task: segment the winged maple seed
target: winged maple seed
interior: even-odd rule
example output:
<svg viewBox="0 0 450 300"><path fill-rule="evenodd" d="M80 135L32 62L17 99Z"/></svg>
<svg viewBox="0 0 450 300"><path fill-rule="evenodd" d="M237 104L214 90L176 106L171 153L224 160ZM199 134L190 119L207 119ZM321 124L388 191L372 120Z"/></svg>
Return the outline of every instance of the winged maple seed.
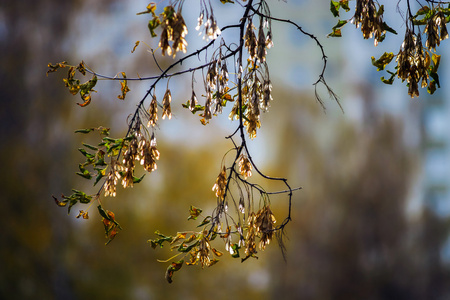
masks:
<svg viewBox="0 0 450 300"><path fill-rule="evenodd" d="M239 171L242 176L246 179L252 175L252 166L247 156L243 154L242 154L239 161Z"/></svg>
<svg viewBox="0 0 450 300"><path fill-rule="evenodd" d="M141 139L141 140L139 144L140 148L140 155L141 159L140 162L142 166L143 164L144 169L149 172L155 171L157 169L156 160L159 160L160 156L160 154L156 147L156 139L153 135L150 142L149 142L145 139Z"/></svg>
<svg viewBox="0 0 450 300"><path fill-rule="evenodd" d="M151 127L155 127L158 119L157 111L158 112L157 104L157 100L155 95L153 95L152 98L151 102L149 106L148 112L149 116L149 120L147 126L148 127L153 126Z"/></svg>
<svg viewBox="0 0 450 300"><path fill-rule="evenodd" d="M226 168L224 165L223 167L217 178L215 183L212 189L215 193L216 197L223 200L225 195L227 183L226 172Z"/></svg>
<svg viewBox="0 0 450 300"><path fill-rule="evenodd" d="M171 109L170 103L171 105L171 98L172 100L170 89L167 89L163 98L163 103L162 101L163 108L163 112L162 119L165 119L166 116L169 120L172 116Z"/></svg>
<svg viewBox="0 0 450 300"><path fill-rule="evenodd" d="M273 237L275 230L275 226L276 220L269 206L267 205L260 209L256 214L254 224L256 228L256 232L261 236L259 244L259 248L263 251L268 244L269 244Z"/></svg>
<svg viewBox="0 0 450 300"><path fill-rule="evenodd" d="M211 7L210 6L210 10L204 9L202 9L198 18L198 23L195 29L198 31L200 36L202 33L200 30L202 26L204 25L204 32L203 39L207 41L211 39L211 40L215 40L221 33L221 31L214 16L213 12ZM204 22L205 14L205 10L206 12L206 22Z"/></svg>
<svg viewBox="0 0 450 300"><path fill-rule="evenodd" d="M432 51L436 51L436 46L439 46L441 41L447 39L449 36L446 26L446 17L442 11L437 11L428 21L424 31L427 35L426 47Z"/></svg>
<svg viewBox="0 0 450 300"><path fill-rule="evenodd" d="M428 69L430 65L430 58L428 53L424 51L421 40L421 36L414 34L409 28L406 32L404 41L396 59L398 66L398 77L409 82L408 93L411 97L419 96L418 84L421 79L422 81L421 87L426 87L428 84Z"/></svg>

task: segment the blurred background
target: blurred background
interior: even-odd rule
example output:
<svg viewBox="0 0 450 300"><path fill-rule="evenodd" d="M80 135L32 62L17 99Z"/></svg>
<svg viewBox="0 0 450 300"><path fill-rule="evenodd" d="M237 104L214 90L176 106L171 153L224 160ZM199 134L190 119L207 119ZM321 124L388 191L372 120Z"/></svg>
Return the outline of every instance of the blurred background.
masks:
<svg viewBox="0 0 450 300"><path fill-rule="evenodd" d="M273 1L272 15L296 21L307 31L315 34L323 44L329 60L326 79L340 97L344 112L320 90L327 108L325 113L315 99L313 86L322 68L321 54L313 41L286 24L274 24L274 46L269 53L274 100L269 114L264 115L258 136L250 145L258 165L268 175L288 177L290 185L304 188L294 193L292 220L287 229L287 261L275 243L245 264L226 256L212 268L185 267L174 276L171 286L163 279L167 263L158 263L155 259L166 259L174 254L166 249L154 251L146 241L155 237L154 230L170 234L197 226L186 220L190 204L207 210L215 200L211 188L219 171L221 158L231 146L225 138L237 125L227 120L228 111L203 127L197 117L180 107L190 96L190 75L172 81L174 119L160 122L158 145L161 155L157 172L147 175L144 182L128 190L118 189L118 197L103 200L104 206L113 211L124 229L110 245L106 246L100 217L92 209L89 220L75 219L80 206L70 215L53 203L52 195L69 194L73 187L93 194L97 191L74 174L83 158L76 149L89 138L73 133L80 128L109 126L113 137L121 137L126 131L126 120L148 87L148 82L130 83L131 91L124 102L117 99L120 89L118 82L100 81L90 106L83 108L76 105L80 100L68 93L62 81L65 70L45 76L48 64L63 61L76 65L82 60L96 72L111 76L123 71L130 77L153 75L158 72L147 46L141 45L134 54L130 53L137 39L157 48L147 31L148 16L135 16L149 4L144 1L79 0L75 1L25 1L3 0L0 6L0 84L1 98L0 119L2 170L0 174L2 207L0 214L0 299L230 299L423 299L450 299L449 184L450 166L449 129L450 57L442 56L440 71L442 88L430 97L423 89L419 98L410 99L405 85L399 82L387 87L378 79L383 75L370 64L370 56L379 57L384 51L397 53L404 33L394 2L386 4L386 23L398 30L398 36L389 35L376 49L372 40L362 40L361 32L350 25L344 26L342 39L325 38L337 21L330 14L328 1ZM189 29L189 48L201 44L194 29L199 7L187 5L183 13ZM217 3L215 13L221 26L228 24L228 17L241 13L236 6ZM287 212L286 198L273 197L272 204L277 221L282 221ZM450 54L448 41L444 41L438 52ZM168 65L171 60L161 60L161 65ZM269 184L274 191L281 187Z"/></svg>

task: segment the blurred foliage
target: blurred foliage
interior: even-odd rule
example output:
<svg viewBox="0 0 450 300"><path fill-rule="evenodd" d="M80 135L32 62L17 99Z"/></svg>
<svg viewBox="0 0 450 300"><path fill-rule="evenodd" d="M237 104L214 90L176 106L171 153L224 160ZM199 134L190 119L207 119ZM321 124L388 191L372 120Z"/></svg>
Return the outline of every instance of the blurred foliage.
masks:
<svg viewBox="0 0 450 300"><path fill-rule="evenodd" d="M296 235L288 245L288 263L282 267L272 264L272 268L281 276L274 276L275 282L271 298L293 295L298 299L444 299L450 296L450 269L441 257L441 252L449 234L449 220L439 218L426 208L417 216L406 214L406 206L420 158L415 150L408 149L404 143L402 123L391 116L376 111L366 103L364 110L371 110L372 119L366 118L364 123L354 124L349 121L331 120L317 112L317 108L311 107L311 99L288 103L289 111L282 109L286 121L273 130L284 133L279 140L278 155L282 161L279 167L291 173L291 177L300 179L306 188L295 200L297 209L293 216L295 222L289 236ZM324 135L323 129L334 127L333 135ZM321 137L327 140L321 144Z"/></svg>

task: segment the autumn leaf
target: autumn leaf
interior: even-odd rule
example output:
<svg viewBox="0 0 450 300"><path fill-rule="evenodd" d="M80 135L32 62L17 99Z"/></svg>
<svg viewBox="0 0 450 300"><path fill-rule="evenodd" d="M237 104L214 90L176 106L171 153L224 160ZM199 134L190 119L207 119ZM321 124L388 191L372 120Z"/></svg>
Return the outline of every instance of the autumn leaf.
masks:
<svg viewBox="0 0 450 300"><path fill-rule="evenodd" d="M154 31L161 23L159 17L154 17L153 19L149 20L148 27L149 30L152 37L156 37L157 35Z"/></svg>
<svg viewBox="0 0 450 300"><path fill-rule="evenodd" d="M137 47L139 46L140 42L141 41L136 41L136 42L132 50L131 49L131 53L134 53Z"/></svg>
<svg viewBox="0 0 450 300"><path fill-rule="evenodd" d="M165 277L168 282L171 283L173 282L172 278L174 273L175 272L181 269L182 266L184 262L184 260L181 260L177 262L172 262L169 266L166 271Z"/></svg>
<svg viewBox="0 0 450 300"><path fill-rule="evenodd" d="M189 215L188 220L196 220L198 216L202 213L202 209L196 207L191 205L189 210L190 216Z"/></svg>
<svg viewBox="0 0 450 300"><path fill-rule="evenodd" d="M379 71L384 70L384 69L392 60L394 56L395 55L391 52L389 53L385 52L378 60L375 60L375 58L373 56L371 57L372 63L376 68L377 66L377 71Z"/></svg>
<svg viewBox="0 0 450 300"><path fill-rule="evenodd" d="M76 69L83 75L86 75L86 70L83 60L77 67Z"/></svg>
<svg viewBox="0 0 450 300"><path fill-rule="evenodd" d="M123 100L125 99L126 95L130 90L127 84L126 76L125 72L120 73L122 74L123 79L124 80L120 81L121 87L121 95L118 95L118 99ZM137 46L136 44L135 48Z"/></svg>
<svg viewBox="0 0 450 300"><path fill-rule="evenodd" d="M47 77L49 73L55 72L60 68L65 68L67 63L68 62L64 61L59 63L54 64L48 63L48 68L49 68L47 72L46 73Z"/></svg>
<svg viewBox="0 0 450 300"><path fill-rule="evenodd" d="M95 86L97 82L97 76L95 75L92 76L94 77L85 83L80 85L79 88L81 99L85 102L81 104L77 103L80 107L84 107L90 104L91 100L90 92L96 92L93 89Z"/></svg>
<svg viewBox="0 0 450 300"><path fill-rule="evenodd" d="M141 12L140 12L135 15L149 14L153 14L151 15L156 16L155 12L157 5L156 7L156 3L152 2L145 8L148 10Z"/></svg>
<svg viewBox="0 0 450 300"><path fill-rule="evenodd" d="M170 243L170 244L174 244L176 242L181 239L185 239L186 237L186 233L177 233L177 234L172 240Z"/></svg>

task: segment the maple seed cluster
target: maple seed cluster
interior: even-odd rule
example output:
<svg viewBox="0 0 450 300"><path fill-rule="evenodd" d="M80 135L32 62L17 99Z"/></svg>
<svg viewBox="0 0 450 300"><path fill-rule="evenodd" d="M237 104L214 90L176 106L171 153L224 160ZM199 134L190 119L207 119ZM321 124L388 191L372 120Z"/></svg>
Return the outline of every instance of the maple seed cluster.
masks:
<svg viewBox="0 0 450 300"><path fill-rule="evenodd" d="M258 59L261 62L265 62L267 51L266 49L270 49L273 45L272 38L271 27L269 22L265 21L261 18L257 37L254 31L256 29L253 24L252 19L249 19L247 24L246 31L244 36L245 46L249 54L249 58L252 60ZM268 32L266 37L263 29L268 28Z"/></svg>
<svg viewBox="0 0 450 300"><path fill-rule="evenodd" d="M209 65L205 78L205 86L206 96L204 111L200 116L204 118L202 123L207 124L212 117L212 116L221 113L224 105L224 100L231 100L231 96L227 93L229 89L227 86L228 82L228 69L226 61L221 59L222 55L221 50L217 58L213 57ZM194 91L190 101L189 109L192 111L195 107L197 101Z"/></svg>
<svg viewBox="0 0 450 300"><path fill-rule="evenodd" d="M421 36L415 34L409 29L407 29L404 41L398 54L396 59L398 66L398 77L408 82L408 94L412 97L419 96L418 83L422 79L421 86L425 88L428 84L428 70L431 61L428 53L423 50L421 39Z"/></svg>
<svg viewBox="0 0 450 300"><path fill-rule="evenodd" d="M257 128L261 127L260 114L260 109L267 111L270 106L270 102L272 99L272 86L269 78L268 67L265 61L266 59L267 50L273 46L270 22L261 18L257 37L255 33L256 29L250 17L247 23L246 31L244 37L244 44L249 54L248 64L243 78L242 93L242 104L245 116L244 125L249 136L252 140L256 136ZM229 115L229 119L239 119L240 103L236 102ZM265 28L267 28L267 35L265 35ZM239 72L244 74L244 69Z"/></svg>
<svg viewBox="0 0 450 300"><path fill-rule="evenodd" d="M220 261L214 257L219 257L224 254L211 246L210 241L208 237L208 231L204 230L198 240L197 246L193 248L190 252L190 261L185 263L188 265L194 265L200 263L202 268L211 266ZM195 235L192 236L195 237Z"/></svg>
<svg viewBox="0 0 450 300"><path fill-rule="evenodd" d="M150 141L149 141L138 132L131 140L126 147L126 150L123 156L122 162L114 161L111 162L111 169L106 180L104 190L105 188L105 196L109 196L116 197L116 186L119 180L122 179L122 184L123 188L132 187L138 179L134 177L135 161L139 161L146 171L151 172L157 169L156 160L159 160L160 154L156 147L156 140L153 135Z"/></svg>
<svg viewBox="0 0 450 300"><path fill-rule="evenodd" d="M244 82L242 91L243 105L246 106L244 126L246 126L247 132L252 140L256 135L257 128L260 128L261 123L260 120L260 109L267 111L270 106L270 101L273 100L271 92L272 88L271 81L267 78L260 79L257 72L251 72L244 77ZM237 118L238 107L238 103L236 103L231 112L229 117L230 119Z"/></svg>
<svg viewBox="0 0 450 300"><path fill-rule="evenodd" d="M356 5L354 17L350 20L358 29L361 25L361 30L363 34L364 39L368 39L374 37L374 45L377 46L379 42L383 41L386 32L385 28L385 24L382 19L384 10L382 5L377 11L375 4L373 0L358 0Z"/></svg>
<svg viewBox="0 0 450 300"><path fill-rule="evenodd" d="M217 22L215 18L211 6L210 9L202 9L198 18L198 23L195 29L198 31L200 36L202 33L200 30L202 26L204 25L204 34L203 39L206 41L210 40L215 40L221 33L221 31L217 24ZM206 22L204 22L205 16L206 18Z"/></svg>
<svg viewBox="0 0 450 300"><path fill-rule="evenodd" d="M256 213L252 212L249 216L247 222L248 229L245 241L245 251L246 257L253 257L257 254L256 245L256 238L259 237L260 239L258 246L260 250L264 250L265 248L270 242L276 229L275 226L276 220L269 206L267 204Z"/></svg>
<svg viewBox="0 0 450 300"><path fill-rule="evenodd" d="M163 20L161 24L162 30L159 45L162 51L162 55L166 54L176 56L176 53L180 51L186 54L187 41L186 43L185 36L187 35L188 31L187 27L183 18L181 14L181 8L176 13L173 6L166 6L162 14ZM172 47L170 46L169 41L172 41Z"/></svg>
<svg viewBox="0 0 450 300"><path fill-rule="evenodd" d="M434 14L434 16L429 19L425 28L424 33L427 33L427 37L426 46L430 51L436 51L436 46L439 46L441 41L447 39L449 36L446 26L446 17L442 11L439 11Z"/></svg>

